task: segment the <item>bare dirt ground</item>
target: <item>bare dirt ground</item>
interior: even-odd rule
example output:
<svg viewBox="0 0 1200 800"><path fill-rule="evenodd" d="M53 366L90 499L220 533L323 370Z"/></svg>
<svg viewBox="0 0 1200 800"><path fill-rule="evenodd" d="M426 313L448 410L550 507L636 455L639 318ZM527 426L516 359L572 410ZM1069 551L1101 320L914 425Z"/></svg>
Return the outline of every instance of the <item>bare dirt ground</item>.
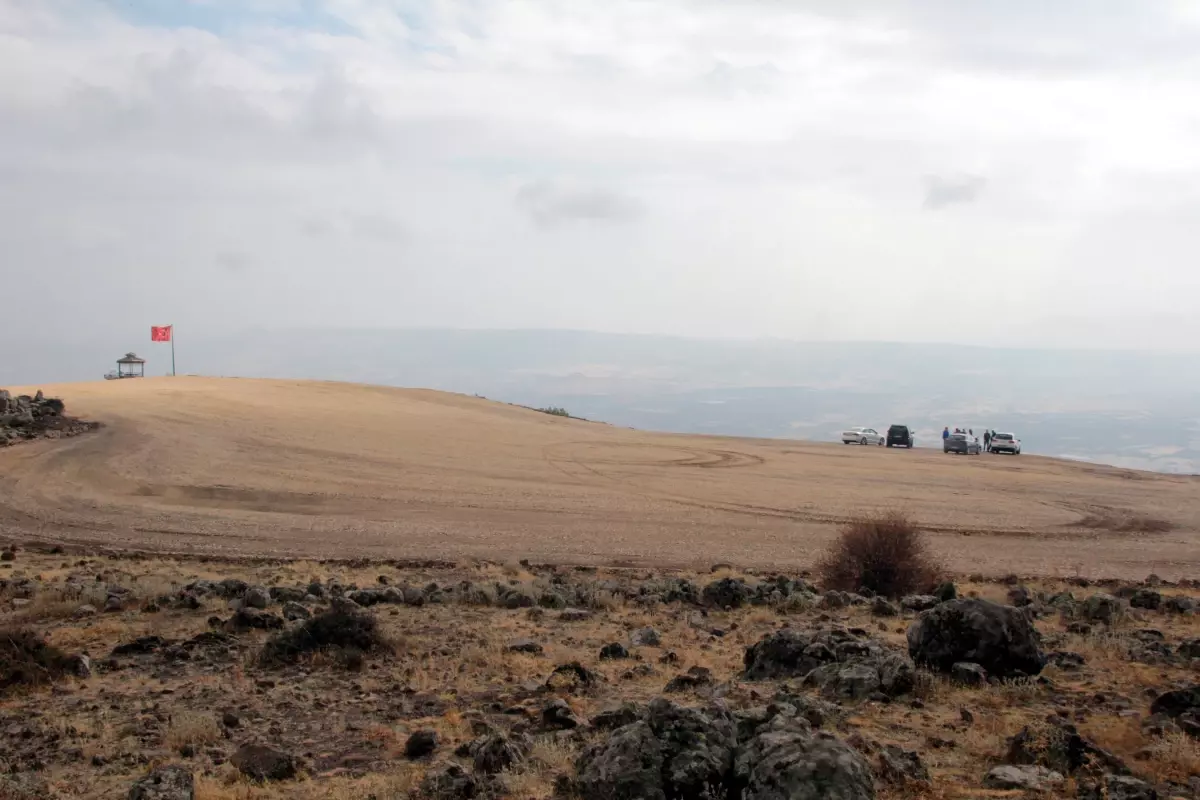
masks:
<svg viewBox="0 0 1200 800"><path fill-rule="evenodd" d="M936 552L958 573L1141 578L1152 572L1169 579L1194 577L1200 564L1200 480L1033 457L949 457L936 450L903 450L796 442L655 434L562 418L480 399L434 392L327 383L181 377L36 387L65 400L69 414L104 423L101 430L75 439L26 443L0 451L0 539L158 552L287 558L528 558L539 562L704 568L721 561L748 567L807 566L848 517L881 509L902 509L930 531Z"/></svg>

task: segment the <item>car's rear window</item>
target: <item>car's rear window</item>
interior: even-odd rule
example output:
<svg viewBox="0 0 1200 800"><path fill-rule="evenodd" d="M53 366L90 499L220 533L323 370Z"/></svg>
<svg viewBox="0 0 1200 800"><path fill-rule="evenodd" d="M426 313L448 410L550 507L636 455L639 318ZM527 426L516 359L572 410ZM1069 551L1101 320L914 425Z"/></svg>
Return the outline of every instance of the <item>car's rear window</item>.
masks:
<svg viewBox="0 0 1200 800"><path fill-rule="evenodd" d="M997 433L993 438L997 440L1010 440L1013 438L1011 434Z"/></svg>
<svg viewBox="0 0 1200 800"><path fill-rule="evenodd" d="M893 425L889 430L894 433L904 433L908 431L907 426L897 425Z"/></svg>
<svg viewBox="0 0 1200 800"><path fill-rule="evenodd" d="M966 440L968 435L959 433L954 433L956 434L951 434L951 438L957 440Z"/></svg>

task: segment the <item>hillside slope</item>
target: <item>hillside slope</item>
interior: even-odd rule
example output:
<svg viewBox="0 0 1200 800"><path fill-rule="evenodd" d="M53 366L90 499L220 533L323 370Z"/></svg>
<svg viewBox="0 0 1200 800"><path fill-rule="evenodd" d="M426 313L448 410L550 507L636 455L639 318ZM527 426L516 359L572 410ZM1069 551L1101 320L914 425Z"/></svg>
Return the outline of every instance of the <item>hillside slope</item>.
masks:
<svg viewBox="0 0 1200 800"><path fill-rule="evenodd" d="M1191 576L1200 559L1200 483L1188 478L1140 473L1030 457L952 457L929 451L655 434L560 418L471 397L338 383L234 379L166 378L41 387L65 399L70 413L105 423L103 430L77 439L26 444L0 451L0 535L12 539L39 539L167 551L290 557L526 558L558 562L699 565L720 561L759 566L807 564L847 516L878 509L902 508L935 531L937 548L961 571ZM1174 530L1151 534L1080 527L1085 516L1114 528L1127 519L1164 519Z"/></svg>

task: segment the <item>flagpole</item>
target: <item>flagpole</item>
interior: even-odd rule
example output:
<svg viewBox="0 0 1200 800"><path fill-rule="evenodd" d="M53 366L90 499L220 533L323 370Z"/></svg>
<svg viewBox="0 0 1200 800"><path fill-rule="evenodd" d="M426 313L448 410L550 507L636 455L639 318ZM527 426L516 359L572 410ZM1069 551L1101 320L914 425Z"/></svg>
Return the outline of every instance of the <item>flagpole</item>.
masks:
<svg viewBox="0 0 1200 800"><path fill-rule="evenodd" d="M175 357L175 342L174 327L172 324L171 329L171 339L172 361L172 374L173 378L176 374Z"/></svg>

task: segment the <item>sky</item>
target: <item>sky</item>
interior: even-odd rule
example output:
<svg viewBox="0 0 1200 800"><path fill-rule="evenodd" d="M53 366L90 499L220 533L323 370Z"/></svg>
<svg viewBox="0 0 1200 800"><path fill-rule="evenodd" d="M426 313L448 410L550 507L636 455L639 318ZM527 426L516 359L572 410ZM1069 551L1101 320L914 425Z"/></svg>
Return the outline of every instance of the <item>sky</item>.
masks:
<svg viewBox="0 0 1200 800"><path fill-rule="evenodd" d="M604 0L0 0L0 337L7 342L122 335L140 344L152 323L208 334L256 326L562 328L716 337L939 342L1008 346L1200 350L1200 3L1187 1L881 0Z"/></svg>

